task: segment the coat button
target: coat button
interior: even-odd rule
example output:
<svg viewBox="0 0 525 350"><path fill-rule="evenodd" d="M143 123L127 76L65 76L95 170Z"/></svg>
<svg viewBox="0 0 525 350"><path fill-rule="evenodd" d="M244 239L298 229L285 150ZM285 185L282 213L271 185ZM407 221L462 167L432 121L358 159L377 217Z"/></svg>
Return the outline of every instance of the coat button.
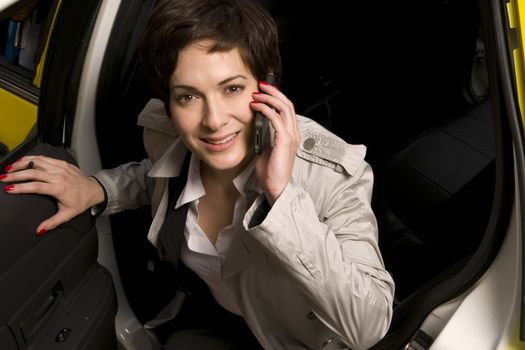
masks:
<svg viewBox="0 0 525 350"><path fill-rule="evenodd" d="M321 349L327 349L331 348L331 344L335 341L334 340L333 338L330 338L323 342L322 346L321 344Z"/></svg>
<svg viewBox="0 0 525 350"><path fill-rule="evenodd" d="M303 142L303 146L305 150L310 150L314 147L316 142L314 138L308 138Z"/></svg>
<svg viewBox="0 0 525 350"><path fill-rule="evenodd" d="M339 340L338 338L330 337L321 345L321 350L341 350L345 349L346 350L350 350L350 348Z"/></svg>

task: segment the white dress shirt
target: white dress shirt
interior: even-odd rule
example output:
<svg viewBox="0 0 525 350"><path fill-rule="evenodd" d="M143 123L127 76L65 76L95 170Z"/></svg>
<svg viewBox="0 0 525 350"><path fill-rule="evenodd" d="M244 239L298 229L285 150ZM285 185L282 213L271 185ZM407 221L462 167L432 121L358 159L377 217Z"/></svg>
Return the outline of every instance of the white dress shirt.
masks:
<svg viewBox="0 0 525 350"><path fill-rule="evenodd" d="M225 285L222 280L223 261L231 251L229 251L233 241L241 234L247 234L242 224L242 220L247 209L246 197L244 191L245 185L249 177L253 176L255 161L251 162L234 180L234 185L240 194L235 204L232 223L219 231L215 245L214 246L198 223L198 209L199 199L206 194L202 182L200 174L200 161L192 154L188 174L188 180L176 204L176 209L189 202L189 205L184 234L186 239L181 252L181 258L183 263L203 279L209 287L212 294L217 302L226 309L234 314L241 315L239 308L235 301L231 292Z"/></svg>

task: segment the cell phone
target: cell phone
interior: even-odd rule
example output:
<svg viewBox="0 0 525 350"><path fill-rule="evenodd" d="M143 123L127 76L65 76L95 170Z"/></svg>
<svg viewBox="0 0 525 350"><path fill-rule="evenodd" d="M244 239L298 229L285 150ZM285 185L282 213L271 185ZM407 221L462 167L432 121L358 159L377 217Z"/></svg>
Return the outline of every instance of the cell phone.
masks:
<svg viewBox="0 0 525 350"><path fill-rule="evenodd" d="M262 115L263 114L257 111L255 115L254 128L254 150L256 154L261 154L264 148L266 132L269 126L269 122L267 118ZM272 73L268 73L265 78L265 82L270 85L275 86L276 82L276 76Z"/></svg>

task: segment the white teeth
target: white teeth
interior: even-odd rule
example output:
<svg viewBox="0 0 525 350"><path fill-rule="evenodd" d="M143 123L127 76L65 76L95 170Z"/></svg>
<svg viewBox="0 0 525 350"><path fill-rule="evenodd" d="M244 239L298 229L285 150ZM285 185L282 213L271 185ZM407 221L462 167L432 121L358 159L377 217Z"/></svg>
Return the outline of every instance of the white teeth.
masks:
<svg viewBox="0 0 525 350"><path fill-rule="evenodd" d="M217 141L207 140L208 143L217 145L219 144L223 144L230 141L231 140L235 137L235 134L233 134L227 137L222 140Z"/></svg>

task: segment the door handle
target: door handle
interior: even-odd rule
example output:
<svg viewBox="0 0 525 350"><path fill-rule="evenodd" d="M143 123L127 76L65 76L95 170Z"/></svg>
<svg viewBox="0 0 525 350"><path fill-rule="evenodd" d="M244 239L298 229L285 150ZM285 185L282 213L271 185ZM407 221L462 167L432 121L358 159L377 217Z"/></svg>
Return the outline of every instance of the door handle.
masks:
<svg viewBox="0 0 525 350"><path fill-rule="evenodd" d="M21 323L20 328L21 333L25 342L28 343L30 339L40 327L49 316L59 303L64 293L64 290L61 282L59 280L53 287L50 292L50 294L38 308L33 312Z"/></svg>
<svg viewBox="0 0 525 350"><path fill-rule="evenodd" d="M53 290L52 293L47 299L44 303L35 313L35 317L37 321L37 322L41 319L45 317L47 313L51 310L56 302L60 299L63 294L63 290Z"/></svg>

